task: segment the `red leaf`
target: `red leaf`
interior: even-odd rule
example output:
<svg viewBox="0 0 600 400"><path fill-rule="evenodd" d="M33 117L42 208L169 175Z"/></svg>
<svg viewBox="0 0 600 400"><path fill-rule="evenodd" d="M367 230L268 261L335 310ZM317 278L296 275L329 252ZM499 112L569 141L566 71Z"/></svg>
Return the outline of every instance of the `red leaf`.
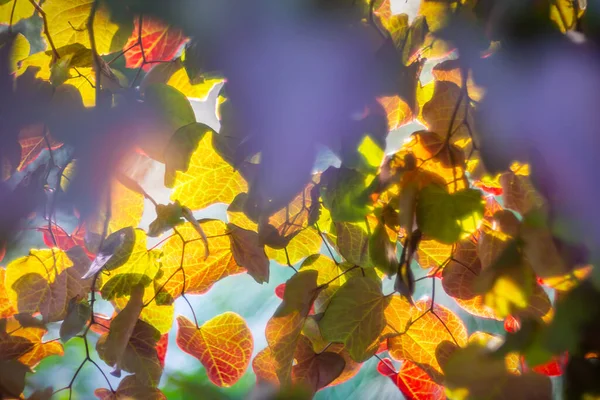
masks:
<svg viewBox="0 0 600 400"><path fill-rule="evenodd" d="M49 148L54 150L62 146L63 144L54 140L50 135L44 135L44 124L38 124L29 126L21 130L19 134L19 141L21 148L21 158L17 170L21 171L37 158L40 153L45 149Z"/></svg>
<svg viewBox="0 0 600 400"><path fill-rule="evenodd" d="M283 300L284 293L286 284L284 283L282 283L275 288L275 293L277 296L278 297Z"/></svg>
<svg viewBox="0 0 600 400"><path fill-rule="evenodd" d="M157 343L156 348L160 364L163 368L164 368L167 349L168 347L168 333L162 335L160 339Z"/></svg>
<svg viewBox="0 0 600 400"><path fill-rule="evenodd" d="M396 372L392 362L390 358L385 358L380 360L377 366L377 370L381 375L385 376L389 376L394 382L396 381L396 377L398 373Z"/></svg>
<svg viewBox="0 0 600 400"><path fill-rule="evenodd" d="M407 360L403 361L400 371L396 372L391 360L388 357L379 361L377 370L381 375L390 377L400 390L406 399L411 400L432 400L445 399L444 387L435 383L426 372L415 364Z"/></svg>
<svg viewBox="0 0 600 400"><path fill-rule="evenodd" d="M83 248L87 256L92 260L95 258L95 254L87 250L85 242L85 228L82 224L74 230L70 235L62 228L54 223L50 229L46 226L37 228L38 231L42 232L43 236L43 240L47 247L51 248L56 247L62 250L66 251L76 246Z"/></svg>
<svg viewBox="0 0 600 400"><path fill-rule="evenodd" d="M139 26L140 18L135 18L134 23L134 29L132 35L124 46L126 63L126 67L131 68L136 68L143 67L144 71L148 71L152 66L153 63L163 61L171 61L181 46L187 40L182 31L176 28L168 26L156 19L148 17L143 17L141 33L141 38L145 59L147 63L142 66L144 58L142 55L142 49L138 42Z"/></svg>
<svg viewBox="0 0 600 400"><path fill-rule="evenodd" d="M484 182L480 181L474 181L473 186L478 188L487 193L496 196L502 195L503 193L503 189L502 187L486 185Z"/></svg>
<svg viewBox="0 0 600 400"><path fill-rule="evenodd" d="M568 360L568 352L563 355L559 356L555 356L552 360L545 364L537 366L531 369L536 372L547 376L554 377L559 376L563 374Z"/></svg>
<svg viewBox="0 0 600 400"><path fill-rule="evenodd" d="M520 320L516 317L511 316L509 315L504 321L504 328L506 332L510 333L514 333L520 330Z"/></svg>

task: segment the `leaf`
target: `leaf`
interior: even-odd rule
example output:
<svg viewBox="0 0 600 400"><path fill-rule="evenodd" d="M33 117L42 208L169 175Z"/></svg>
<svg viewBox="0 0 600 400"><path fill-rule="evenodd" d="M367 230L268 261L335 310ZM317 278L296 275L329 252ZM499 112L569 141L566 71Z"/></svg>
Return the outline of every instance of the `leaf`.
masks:
<svg viewBox="0 0 600 400"><path fill-rule="evenodd" d="M452 255L453 251L453 246L439 242L435 240L430 240L424 239L420 241L416 254L416 260L422 268L427 269L440 267L446 264Z"/></svg>
<svg viewBox="0 0 600 400"><path fill-rule="evenodd" d="M0 6L0 25L13 25L17 24L20 20L26 19L32 16L35 10L33 6L30 2L26 1L18 0L9 0L1 3Z"/></svg>
<svg viewBox="0 0 600 400"><path fill-rule="evenodd" d="M91 314L91 309L87 302L78 302L76 297L69 301L67 314L61 325L59 333L61 341L65 343L80 333L90 318Z"/></svg>
<svg viewBox="0 0 600 400"><path fill-rule="evenodd" d="M374 270L363 270L348 263L336 263L330 258L322 254L316 254L309 257L302 263L300 271L313 270L318 272L317 285L320 286L327 284L319 293L314 303L315 311L318 313L324 312L328 305L333 295L353 276L363 276L363 273L376 281L380 281Z"/></svg>
<svg viewBox="0 0 600 400"><path fill-rule="evenodd" d="M141 382L139 380L136 375L130 375L122 379L115 393L108 389L103 388L99 389L96 389L94 393L96 397L102 400L140 399L149 400L167 400L166 396L161 391L161 390L155 387L145 385Z"/></svg>
<svg viewBox="0 0 600 400"><path fill-rule="evenodd" d="M451 82L441 81L435 81L433 97L423 106L422 113L423 118L430 131L435 132L444 140L448 134L452 135L450 142L452 144L460 140L470 138L470 132L468 127L472 127L476 126L474 122L473 111L467 100L462 96L460 87ZM465 118L467 124L460 123ZM434 30L431 24L429 29Z"/></svg>
<svg viewBox="0 0 600 400"><path fill-rule="evenodd" d="M446 60L433 67L432 74L437 81L446 81L451 82L462 88L462 75L460 69L459 60ZM480 101L485 93L485 89L476 85L473 80L472 76L472 72L470 69L467 83L467 87L469 98L475 101Z"/></svg>
<svg viewBox="0 0 600 400"><path fill-rule="evenodd" d="M494 310L486 305L482 295L476 292L475 283L482 270L482 265L477 253L477 245L468 239L460 241L457 245L451 260L443 269L442 284L445 292L455 300L462 309L476 316L487 318L500 319L496 314Z"/></svg>
<svg viewBox="0 0 600 400"><path fill-rule="evenodd" d="M391 357L397 360L406 359L412 361L429 374L435 382L441 382L442 367L447 359L447 354L439 354L444 342L463 347L467 341L467 331L461 320L450 310L438 304L434 305L430 312L431 302L420 301L416 303L416 307L411 308L409 321L413 321L404 329L405 333L388 338L388 350Z"/></svg>
<svg viewBox="0 0 600 400"><path fill-rule="evenodd" d="M6 271L4 268L0 268L0 318L7 318L17 313L16 307L12 305L7 287L5 285L5 279Z"/></svg>
<svg viewBox="0 0 600 400"><path fill-rule="evenodd" d="M168 342L169 344L168 337L168 333L164 333L160 338L156 345L156 350L160 365L164 368L167 350L168 350Z"/></svg>
<svg viewBox="0 0 600 400"><path fill-rule="evenodd" d="M381 284L370 278L358 276L349 279L333 296L319 324L324 339L330 342L344 343L354 361L360 362L365 361L375 352L379 344L378 339L385 325L383 313L388 301L381 292Z"/></svg>
<svg viewBox="0 0 600 400"><path fill-rule="evenodd" d="M134 28L132 34L123 48L125 52L126 68L137 68L141 67L147 72L151 67L153 62L170 61L184 43L186 39L182 31L175 27L165 25L162 21L153 17L145 16L147 17L134 18ZM142 23L141 30L141 46L137 43L140 39L140 22ZM149 63L143 64L144 60Z"/></svg>
<svg viewBox="0 0 600 400"><path fill-rule="evenodd" d="M131 296L127 304L117 315L112 321L110 325L110 330L107 335L100 339L97 345L98 351L102 359L119 370L122 369L123 359L125 351L134 330L143 307L144 286L140 285L134 285L131 292Z"/></svg>
<svg viewBox="0 0 600 400"><path fill-rule="evenodd" d="M398 96L384 96L377 99L386 112L388 123L388 129L391 131L395 130L406 124L410 123L413 119L412 111L407 103L403 99Z"/></svg>
<svg viewBox="0 0 600 400"><path fill-rule="evenodd" d="M332 219L336 222L357 222L363 220L370 210L369 203L370 203L368 186L372 178L356 170L342 167L342 168L329 167L321 176L321 193L324 205L331 213Z"/></svg>
<svg viewBox="0 0 600 400"><path fill-rule="evenodd" d="M221 156L216 153L213 147L213 134L208 132L202 138L192 156L189 168L186 173L176 172L171 200L178 200L194 211L215 203L231 203L237 194L248 190L247 184L238 171L225 162Z"/></svg>
<svg viewBox="0 0 600 400"><path fill-rule="evenodd" d="M443 386L436 384L429 376L429 375L415 364L407 360L403 361L400 371L396 372L393 368L391 360L387 358L379 361L377 369L383 376L389 376L402 393L405 398L415 400L441 400L446 398Z"/></svg>
<svg viewBox="0 0 600 400"><path fill-rule="evenodd" d="M318 354L313 351L311 343L306 337L302 336L295 351L294 357L297 363L294 365L292 370L294 383L304 385L309 388L312 392L316 392L332 383L342 372L345 368L345 361L343 357L336 353L332 352L323 352Z"/></svg>
<svg viewBox="0 0 600 400"><path fill-rule="evenodd" d="M209 379L219 387L229 387L238 381L245 372L250 362L253 349L253 340L251 332L242 317L232 312L226 312L208 321L199 328L186 318L180 315L177 319L179 327L177 335L177 343L182 350L198 359L203 364L207 371Z"/></svg>
<svg viewBox="0 0 600 400"><path fill-rule="evenodd" d="M144 95L144 102L155 114L155 120L165 132L169 139L178 129L196 122L196 117L189 101L181 92L174 88L164 84L157 83L152 84L145 88ZM159 149L164 151L164 148Z"/></svg>
<svg viewBox="0 0 600 400"><path fill-rule="evenodd" d="M450 244L455 242L476 230L480 221L483 217L484 205L479 191L472 189L465 189L452 194L447 193L442 187L435 185L428 185L419 192L417 203L417 223L421 231L426 235L443 243Z"/></svg>
<svg viewBox="0 0 600 400"><path fill-rule="evenodd" d="M125 228L122 232L126 232L125 242L110 258L104 267L110 274L108 278L101 286L101 292L104 299L111 300L116 298L130 295L134 287L139 284L145 287L149 286L156 276L160 269L160 261L161 251L155 249L147 250L147 237L143 230L137 229Z"/></svg>
<svg viewBox="0 0 600 400"><path fill-rule="evenodd" d="M116 359L110 357L105 353L108 336L113 330L108 333L103 335L97 342L96 349L100 358L108 364L117 368L135 374L141 385L146 386L156 387L159 383L162 372L162 367L157 353L156 346L160 336L160 332L144 321L137 320L122 354L119 357L119 365Z"/></svg>
<svg viewBox="0 0 600 400"><path fill-rule="evenodd" d="M29 368L18 361L12 360L0 360L0 396L3 398L20 398L25 386L25 381L26 373L31 372Z"/></svg>
<svg viewBox="0 0 600 400"><path fill-rule="evenodd" d="M451 391L459 388L465 390L470 398L501 398L524 399L534 398L547 399L552 398L552 387L548 377L537 374L524 374L520 376L509 373L506 369L505 360L494 356L480 344L472 343L468 347L455 351L444 367L447 390Z"/></svg>
<svg viewBox="0 0 600 400"><path fill-rule="evenodd" d="M213 129L202 123L193 123L179 128L170 139L165 150L164 157L166 166L165 175L165 186L172 187L175 179L176 171L186 172L189 167L191 158L200 141L208 131L213 134L217 134Z"/></svg>
<svg viewBox="0 0 600 400"><path fill-rule="evenodd" d="M56 341L52 341L42 342L43 338L47 331L44 327L25 326L15 318L9 318L6 322L6 331L12 333L8 341L13 343L15 350L19 350L20 354L16 358L18 357L18 361L32 368L36 366L45 358L54 355L62 356L64 352L62 344ZM30 345L25 352L21 352L24 348L23 343L29 343ZM11 353L16 354L12 349L6 352L7 355ZM4 340L0 340L0 347L2 342Z"/></svg>
<svg viewBox="0 0 600 400"><path fill-rule="evenodd" d="M379 223L375 228L373 233L369 239L369 254L374 265L389 276L391 276L397 273L399 263L396 253L396 240L391 240L383 223Z"/></svg>
<svg viewBox="0 0 600 400"><path fill-rule="evenodd" d="M53 139L50 135L45 133L45 125L41 124L36 124L22 129L19 133L19 143L21 147L21 160L17 168L18 171L22 171L36 159L42 151L46 149L55 150L61 147L63 144Z"/></svg>
<svg viewBox="0 0 600 400"><path fill-rule="evenodd" d="M92 279L80 280L89 267L90 261L81 248L75 247L67 252L56 250L31 250L29 255L15 260L8 265L6 272L5 285L10 288L8 292L11 303L17 306L18 312L33 314L37 312L41 313L44 321L49 322L62 320L66 316L68 303L70 299L77 296L84 297L89 292Z"/></svg>
<svg viewBox="0 0 600 400"><path fill-rule="evenodd" d="M269 282L269 260L265 253L264 246L260 246L257 233L244 229L240 228L233 224L227 224L227 228L231 233L229 236L231 243L231 248L233 256L237 264L246 269L251 276L259 283Z"/></svg>
<svg viewBox="0 0 600 400"><path fill-rule="evenodd" d="M350 263L365 268L369 268L374 266L371 260L369 252L369 235L367 231L367 227L365 223L360 224L347 222L339 222L335 224L337 235L337 246L341 255Z"/></svg>
<svg viewBox="0 0 600 400"><path fill-rule="evenodd" d="M86 24L87 24L94 0L49 0L43 3L42 8L47 17L48 30L48 34L57 48L77 43L85 47L91 49L91 45ZM95 15L93 27L97 53L104 55L121 49L123 42L119 38L117 34L119 26L111 21L110 14L104 5L100 5Z"/></svg>
<svg viewBox="0 0 600 400"><path fill-rule="evenodd" d="M544 203L543 199L533 186L529 177L511 172L506 172L500 176L500 181L503 191L503 195L504 207L519 212L522 216L534 208L540 208Z"/></svg>
<svg viewBox="0 0 600 400"><path fill-rule="evenodd" d="M288 261L293 265L304 259L308 255L316 254L320 251L322 243L322 239L316 230L310 227L308 227L296 233L284 249L276 249L266 246L265 251L269 259L276 261L282 265L287 265Z"/></svg>
<svg viewBox="0 0 600 400"><path fill-rule="evenodd" d="M279 379L276 372L277 364L273 358L271 349L267 347L260 351L254 358L252 362L252 367L255 374L257 378L257 382L267 382L273 385L279 385Z"/></svg>
<svg viewBox="0 0 600 400"><path fill-rule="evenodd" d="M166 295L171 301L180 296L183 292L193 294L202 294L211 288L213 284L229 275L240 273L244 271L236 262L231 251L231 244L226 224L217 220L209 220L199 222L207 236L210 250L208 258L204 259L205 251L205 246L195 228L189 223L184 224L176 229L181 236L176 235L167 240L162 250L164 254L163 258L162 275L156 279L155 286L158 293L161 288L159 295Z"/></svg>
<svg viewBox="0 0 600 400"><path fill-rule="evenodd" d="M149 224L148 236L152 237L156 237L169 230L183 223L184 222L183 215L183 210L179 202L177 202L164 205L159 203L156 207L156 212L157 216L155 220Z"/></svg>
<svg viewBox="0 0 600 400"><path fill-rule="evenodd" d="M317 287L318 272L311 270L298 272L287 281L283 301L277 309L272 317L267 323L265 333L267 341L271 350L271 354L276 366L275 370L280 382L289 382L291 372L294 353L305 320L319 291Z"/></svg>

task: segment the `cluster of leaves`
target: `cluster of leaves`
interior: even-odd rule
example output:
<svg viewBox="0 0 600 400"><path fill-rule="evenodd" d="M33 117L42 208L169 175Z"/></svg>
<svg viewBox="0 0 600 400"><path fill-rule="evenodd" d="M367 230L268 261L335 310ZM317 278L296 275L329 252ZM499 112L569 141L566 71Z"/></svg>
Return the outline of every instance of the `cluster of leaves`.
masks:
<svg viewBox="0 0 600 400"><path fill-rule="evenodd" d="M33 400L72 390L82 368L92 365L105 377L107 387L94 392L99 399L163 399L159 386L176 299L207 292L216 282L232 274L247 273L259 284L269 281L270 260L296 271L277 291L283 301L265 327L268 345L253 358L253 336L243 318L229 311L202 323L178 315L177 343L182 350L201 361L214 385L228 387L238 381L252 363L260 389L303 390L308 398L323 388L350 380L370 357L380 357L379 372L391 378L405 397L413 399L551 398L550 377L567 372L566 390L570 397L599 392L597 363L600 311L589 258L555 228L560 219L526 161L490 166L484 126L477 112L487 93L474 77L478 61L499 58L522 25L507 33L498 31L497 1L421 1L416 18L392 14L390 1L314 1L309 7L345 34L368 31L374 64L383 80L329 121L344 120L344 131L326 139L307 134L308 144L295 137L290 143L256 132L237 75L230 80L228 65L206 44L220 35L190 28L188 19L165 10L156 2L80 0L0 0L0 23L6 25L0 50L0 160L2 168L0 246L13 249L15 233L33 224L48 247L11 260L0 272L0 393L3 398L23 398L26 378L43 358L63 354L63 342L80 340L86 355L64 386L31 392ZM579 29L585 14L578 2L558 0L524 7L546 29L557 34ZM476 317L505 321L506 338L483 332L470 333L455 312L435 301L438 282L461 309ZM150 159L165 164L164 185L171 189L171 204L158 204L139 184ZM219 132L197 121L188 99L203 99L224 79L216 112L222 126ZM329 146L342 162L323 171L296 176L278 193L287 172L313 168L318 144ZM28 39L18 32L19 20L40 19L46 48L32 55ZM387 132L413 122L423 125L396 153L384 153ZM217 203L227 203L227 220L196 219L193 213ZM482 27L477 48L466 44L458 25ZM138 229L146 204L154 207L156 217L147 231ZM99 295L115 307L112 318L98 314L94 308ZM129 373L114 389L97 358L114 369L111 374ZM423 85L420 75L426 61L434 60L432 81ZM417 284L431 285L428 299L412 299ZM77 228L69 234L61 225L65 214L78 220ZM61 337L45 341L48 325L59 323ZM300 146L311 156L287 166ZM162 236L158 245L148 246L148 238ZM95 351L88 342L91 334L98 335ZM358 117L351 106L365 110ZM189 5L176 0L172 8Z"/></svg>

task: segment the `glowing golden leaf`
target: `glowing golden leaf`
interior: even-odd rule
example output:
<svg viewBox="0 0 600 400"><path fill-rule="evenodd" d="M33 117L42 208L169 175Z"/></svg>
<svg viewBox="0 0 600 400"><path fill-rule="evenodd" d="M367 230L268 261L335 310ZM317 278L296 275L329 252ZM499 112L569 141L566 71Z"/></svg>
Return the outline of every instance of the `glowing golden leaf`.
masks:
<svg viewBox="0 0 600 400"><path fill-rule="evenodd" d="M445 264L451 257L453 250L453 245L441 243L435 240L430 239L428 240L422 240L419 245L416 256L416 260L422 268L426 269L433 268L437 268Z"/></svg>
<svg viewBox="0 0 600 400"><path fill-rule="evenodd" d="M435 66L432 71L434 78L440 81L445 81L452 82L462 88L462 77L458 60L447 60L440 63ZM485 93L483 88L480 87L475 84L472 77L472 71L469 71L469 75L467 81L468 96L475 101L480 101Z"/></svg>
<svg viewBox="0 0 600 400"><path fill-rule="evenodd" d="M171 200L178 201L193 210L201 209L215 203L231 203L238 193L246 192L248 188L246 182L238 171L228 164L214 149L212 144L213 134L209 132L204 135L192 157L189 168L185 173L177 170Z"/></svg>
<svg viewBox="0 0 600 400"><path fill-rule="evenodd" d="M31 343L31 348L17 359L22 363L32 368L33 368L42 360L47 357L54 355L62 356L64 353L63 347L61 343L57 341L53 341L43 342L43 336L46 334L47 330L40 327L23 327L16 319L11 317L6 320L6 331L11 333L11 337L16 338L23 338Z"/></svg>
<svg viewBox="0 0 600 400"><path fill-rule="evenodd" d="M422 368L437 382L441 382L442 366L449 355L440 351L440 346L447 342L457 346L464 346L467 341L467 331L461 320L450 310L436 303L431 310L431 301L423 301L418 303L411 310L411 322L404 332L388 339L388 347L390 356L397 360L408 359Z"/></svg>
<svg viewBox="0 0 600 400"><path fill-rule="evenodd" d="M0 24L5 25L14 25L20 21L20 20L28 18L32 16L35 10L33 6L29 1L17 0L9 0L0 4Z"/></svg>
<svg viewBox="0 0 600 400"><path fill-rule="evenodd" d="M191 223L187 223L178 227L177 230L181 236L175 234L167 241L162 249L164 254L163 261L162 274L155 282L155 288L161 288L159 296L167 294L171 300L179 297L182 293L199 294L206 292L214 283L227 276L243 272L244 269L237 265L233 257L228 231L225 223L217 220L208 220L199 223L208 238L209 256L204 260L206 249L200 235Z"/></svg>
<svg viewBox="0 0 600 400"><path fill-rule="evenodd" d="M391 131L396 129L412 121L413 117L413 114L408 104L398 96L387 96L376 99L386 111L388 122L388 129Z"/></svg>
<svg viewBox="0 0 600 400"><path fill-rule="evenodd" d="M289 257L289 262L293 265L310 255L318 253L322 244L322 239L316 230L309 227L307 227L294 236L285 249L274 249L267 246L265 248L266 253L269 258L274 260L283 265L287 265L288 261L286 255L286 250Z"/></svg>
<svg viewBox="0 0 600 400"><path fill-rule="evenodd" d="M47 16L48 28L48 33L52 40L56 48L76 44L80 44L87 48L91 48L87 24L94 0L48 0L43 3L42 8ZM94 23L94 35L97 52L101 55L107 54L121 49L126 37L119 41L115 39L119 26L111 21L110 14L103 4L99 6L95 14Z"/></svg>
<svg viewBox="0 0 600 400"><path fill-rule="evenodd" d="M253 341L252 334L243 318L232 312L226 312L208 321L198 329L193 322L182 316L177 317L179 327L177 335L177 343L182 350L195 357L203 364L207 371L209 379L215 384L221 387L229 387L238 381L245 372L250 362L253 349Z"/></svg>
<svg viewBox="0 0 600 400"><path fill-rule="evenodd" d="M4 268L0 268L0 318L7 318L17 313L16 309L13 305L9 297L9 293L5 284L5 277L6 271Z"/></svg>

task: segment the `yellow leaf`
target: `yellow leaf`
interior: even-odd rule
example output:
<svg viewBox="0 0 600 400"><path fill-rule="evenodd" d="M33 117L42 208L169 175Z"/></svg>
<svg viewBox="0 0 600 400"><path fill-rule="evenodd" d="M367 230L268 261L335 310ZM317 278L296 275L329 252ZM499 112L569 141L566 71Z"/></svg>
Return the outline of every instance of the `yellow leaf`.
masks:
<svg viewBox="0 0 600 400"><path fill-rule="evenodd" d="M5 284L5 277L6 271L4 268L0 268L0 318L7 318L17 313L17 309L13 305L9 297L9 293Z"/></svg>
<svg viewBox="0 0 600 400"><path fill-rule="evenodd" d="M20 21L20 20L28 18L32 16L35 10L34 6L30 2L29 0L9 0L0 4L0 24L7 25L14 25Z"/></svg>
<svg viewBox="0 0 600 400"><path fill-rule="evenodd" d="M173 186L174 190L171 196L172 201L178 201L193 210L199 210L215 203L231 203L237 194L247 191L248 187L246 182L238 171L231 166L213 149L213 133L207 132L201 140L191 158L189 169L185 172L177 171Z"/></svg>
<svg viewBox="0 0 600 400"><path fill-rule="evenodd" d="M136 285L148 286L153 281L160 269L160 261L161 251L155 249L151 250L147 250L147 237L145 232L140 229L125 228L126 235L125 244L114 253L105 266L106 270L110 272L110 274L101 287L101 292L103 297L110 300L116 298L130 295L132 288Z"/></svg>
<svg viewBox="0 0 600 400"><path fill-rule="evenodd" d="M18 33L15 38L13 45L11 57L11 72L17 71L18 67L18 63L29 56L30 50L30 45L28 41L22 33Z"/></svg>
<svg viewBox="0 0 600 400"><path fill-rule="evenodd" d="M42 9L46 12L48 27L48 32L56 48L78 43L87 48L91 47L87 25L94 0L48 0L43 3ZM126 38L121 41L115 40L115 36L120 27L112 21L109 13L102 3L96 12L93 26L97 52L102 56L121 49Z"/></svg>
<svg viewBox="0 0 600 400"><path fill-rule="evenodd" d="M167 82L167 84L177 89L187 97L191 99L202 101L206 100L212 89L223 80L219 79L208 79L196 84L191 83L186 71L183 67L173 73Z"/></svg>
<svg viewBox="0 0 600 400"><path fill-rule="evenodd" d="M197 230L189 223L178 226L177 230L181 236L175 234L167 241L162 249L164 254L163 259L162 275L156 280L155 287L162 288L158 296L166 295L173 299L179 297L182 293L199 294L206 292L214 283L227 276L243 272L245 270L237 265L233 257L228 231L225 223L217 220L208 220L200 224L208 238L209 253L208 258L204 259L205 253L205 246Z"/></svg>
<svg viewBox="0 0 600 400"><path fill-rule="evenodd" d="M322 240L317 231L309 227L296 234L286 247L289 258L289 262L293 265L310 255L318 253L321 247ZM282 265L287 265L286 249L274 249L267 246L265 248L267 256Z"/></svg>

